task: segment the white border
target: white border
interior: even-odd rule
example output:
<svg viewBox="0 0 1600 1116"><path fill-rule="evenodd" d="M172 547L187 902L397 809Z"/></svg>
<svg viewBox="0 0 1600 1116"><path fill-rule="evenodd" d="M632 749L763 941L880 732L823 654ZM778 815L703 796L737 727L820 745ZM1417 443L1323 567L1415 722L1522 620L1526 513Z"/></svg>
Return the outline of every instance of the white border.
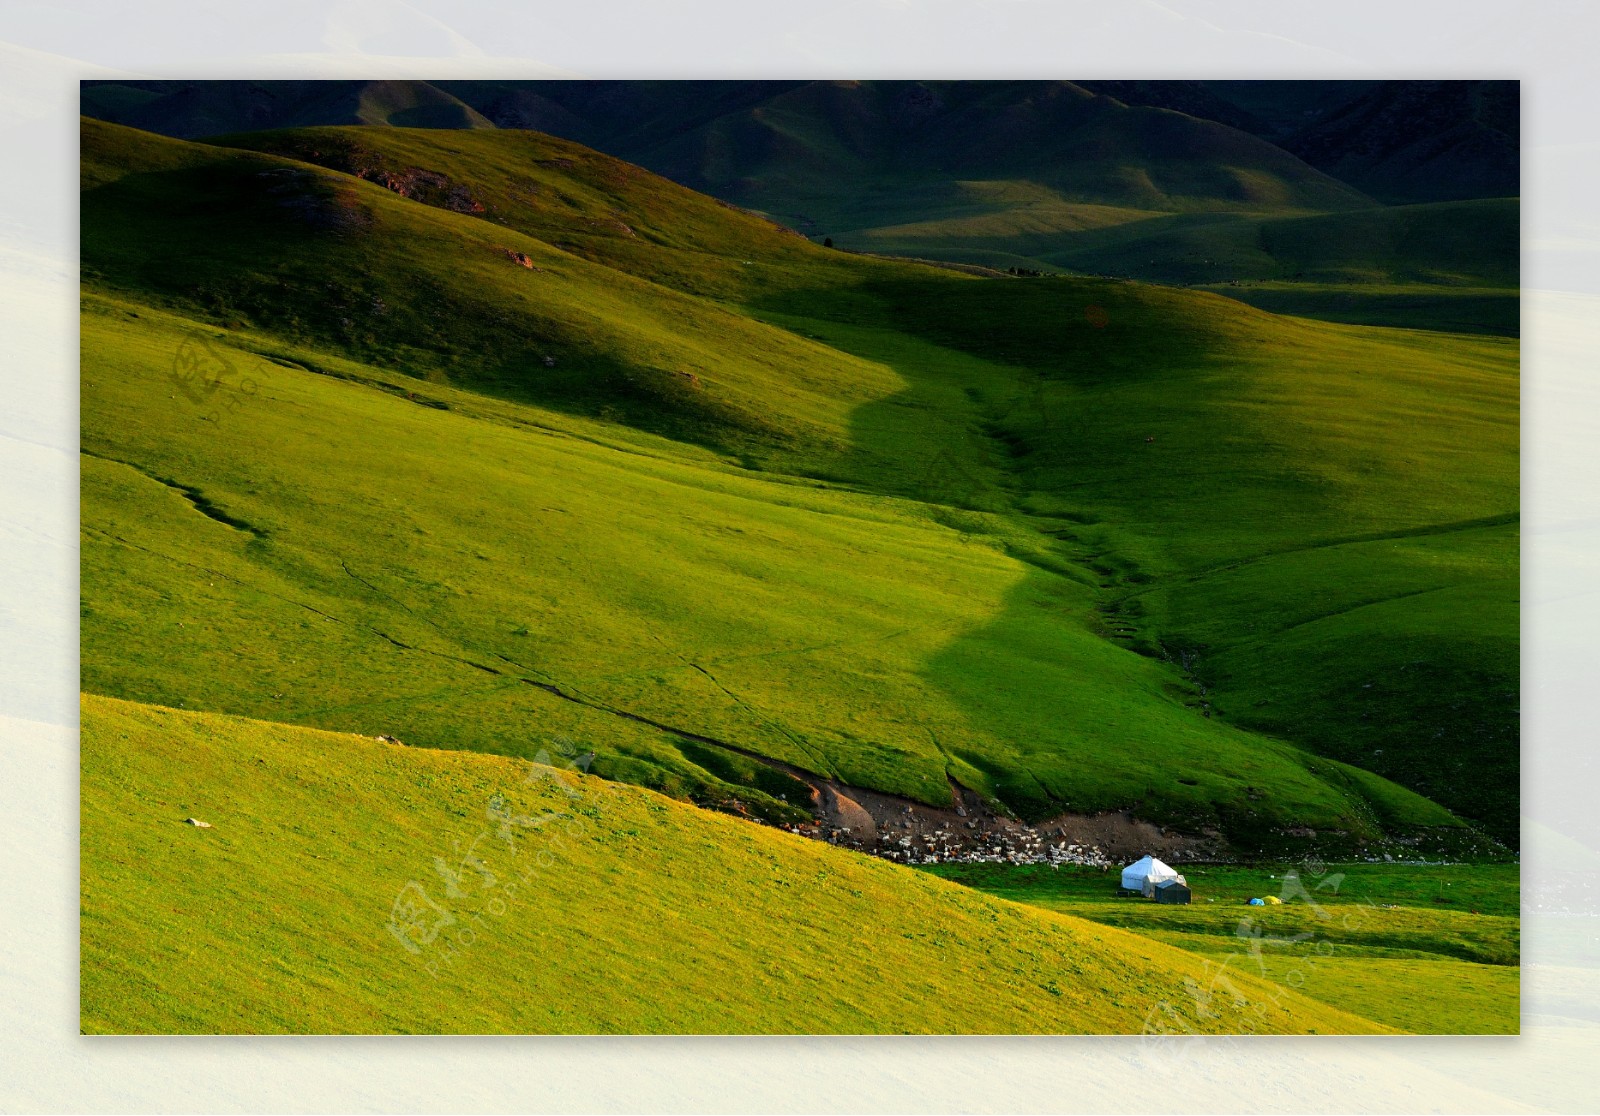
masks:
<svg viewBox="0 0 1600 1116"><path fill-rule="evenodd" d="M1600 632L1600 392L1591 365L1600 348L1600 223L1593 200L1600 169L1600 92L1592 45L1600 39L1600 5L1555 2L1372 0L808 0L804 2L619 0L451 3L446 0L285 0L272 4L7 2L0 6L0 122L7 172L0 175L0 370L6 384L0 422L0 843L8 851L0 884L0 1108L9 1111L895 1111L1583 1111L1594 1106L1600 967L1595 764L1587 748ZM1522 77L1525 124L1525 809L1527 828L1524 1037L1494 1040L1211 1040L1153 1058L1138 1039L404 1040L88 1040L76 1036L76 81L114 73L154 77L1165 77Z"/></svg>

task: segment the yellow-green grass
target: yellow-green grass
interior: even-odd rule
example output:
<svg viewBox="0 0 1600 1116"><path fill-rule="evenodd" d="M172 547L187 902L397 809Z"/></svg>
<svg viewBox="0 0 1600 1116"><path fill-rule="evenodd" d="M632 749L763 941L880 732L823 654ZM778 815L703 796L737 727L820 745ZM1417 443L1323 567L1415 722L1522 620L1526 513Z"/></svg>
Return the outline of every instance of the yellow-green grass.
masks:
<svg viewBox="0 0 1600 1116"><path fill-rule="evenodd" d="M1518 869L1516 865L1318 864L1243 867L1182 866L1193 891L1192 905L1166 905L1116 895L1116 875L1083 870L981 865L934 866L925 870L998 896L1133 931L1210 958L1230 975L1243 974L1272 981L1333 1005L1404 1030L1430 1034L1517 1033L1520 1003ZM1251 896L1282 898L1283 905L1247 906Z"/></svg>
<svg viewBox="0 0 1600 1116"><path fill-rule="evenodd" d="M573 772L482 755L429 751L308 729L85 696L82 704L80 1025L88 1033L1003 1033L1162 1032L1367 1033L1386 1028L1246 975L1215 990L1215 963L1137 935L999 900L925 875Z"/></svg>
<svg viewBox="0 0 1600 1116"><path fill-rule="evenodd" d="M317 130L300 146L353 142L400 168L423 166L489 199L484 214L457 214L327 169L86 125L85 260L90 299L85 338L86 522L86 677L91 687L132 697L373 732L399 728L439 745L521 751L529 702L607 740L599 770L673 791L725 797L740 784L768 811L796 787L732 757L558 698L520 678L870 786L942 802L947 773L1027 814L1117 807L1255 840L1285 824L1363 840L1381 826L1450 825L1450 815L1381 780L1206 716L1205 701L1243 717L1233 690L1210 683L1208 649L1252 636L1256 603L1220 597L1218 611L1184 606L1185 585L1215 568L1281 552L1511 516L1516 509L1514 343L1294 322L1208 295L1111 282L987 280L830 252L583 149L525 134ZM193 327L263 389L240 421L189 404L167 373ZM1316 701L1275 732L1370 767ZM1515 627L1502 610L1468 652L1470 671L1501 680L1515 665ZM1335 569L1371 597L1412 576L1369 550ZM1296 656L1273 686L1276 710L1323 692L1320 661ZM1327 590L1286 570L1271 588L1286 614L1321 601ZM1373 627L1338 645L1352 671L1370 665ZM1485 770L1504 785L1516 753L1498 745ZM1459 635L1448 612L1422 638L1449 647ZM198 567L238 578L197 593ZM636 235L605 230L608 203ZM1423 707L1401 675L1395 702ZM1448 712L1443 750L1468 714ZM518 267L501 250L523 251L542 271Z"/></svg>
<svg viewBox="0 0 1600 1116"><path fill-rule="evenodd" d="M84 266L88 282L229 326L252 326L277 338L398 370L415 378L614 419L677 438L744 452L754 464L780 453L787 471L846 471L851 453L842 436L854 406L894 391L894 376L718 305L621 272L497 223L417 203L350 176L267 156L169 140L102 123L84 122ZM700 198L736 231L794 242L800 252L829 261L841 259ZM745 264L694 251L692 257L705 273ZM671 252L653 246L651 259L669 260ZM469 137L475 133L426 132L434 136Z"/></svg>
<svg viewBox="0 0 1600 1116"><path fill-rule="evenodd" d="M717 801L737 796L781 816L804 788L684 735L711 737L855 784L947 803L947 776L1032 812L1138 805L1150 815L1193 824L1324 828L1371 836L1384 826L1455 826L1450 814L1399 787L1185 709L1171 669L1097 635L1096 591L1064 556L1053 571L1023 560L1042 548L1008 519L768 478L646 438L612 441L613 427L429 386L430 407L343 376L390 384L379 371L339 364L326 376L251 355L252 336L205 332L211 355L257 383L256 393L212 419L171 380L171 364L193 327L155 311L95 300L84 315L84 676L86 689L154 702L527 756L543 744L531 724L553 725L600 752L599 772ZM617 715L646 716L667 732Z"/></svg>
<svg viewBox="0 0 1600 1116"><path fill-rule="evenodd" d="M1156 211L1066 200L1049 188L1026 181L1012 182L978 181L957 183L959 198L952 198L939 215L904 223L841 232L834 237L840 246L908 255L931 252L938 258L961 258L963 253L986 250L1028 257L1034 246L1062 234L1116 226L1164 216Z"/></svg>
<svg viewBox="0 0 1600 1116"><path fill-rule="evenodd" d="M728 298L762 283L795 281L798 273L825 281L863 272L875 265L821 250L787 228L737 209L581 145L532 131L473 132L332 127L244 133L209 142L303 161L374 182L389 181L409 198L512 230L661 285L699 295ZM878 265L882 271L896 271L895 265Z"/></svg>

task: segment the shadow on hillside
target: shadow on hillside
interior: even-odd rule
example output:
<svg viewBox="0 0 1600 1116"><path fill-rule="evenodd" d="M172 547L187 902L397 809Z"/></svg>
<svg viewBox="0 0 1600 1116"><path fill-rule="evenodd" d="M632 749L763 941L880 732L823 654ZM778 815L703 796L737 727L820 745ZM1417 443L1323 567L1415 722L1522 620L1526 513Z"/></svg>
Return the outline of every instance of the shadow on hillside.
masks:
<svg viewBox="0 0 1600 1116"><path fill-rule="evenodd" d="M1260 315L1223 299L1092 281L941 279L858 288L843 299L828 291L792 293L757 309L782 324L802 321L827 343L890 366L906 381L904 391L857 408L850 425L855 451L907 463L880 478L882 490L925 502L930 519L1028 563L994 620L954 640L924 664L922 675L966 712L979 742L940 741L954 777L1033 818L1063 811L1142 808L1166 821L1247 829L1274 813L1281 825L1301 824L1295 810L1328 826L1352 789L1346 780L1322 781L1293 752L1215 719L1203 682L1168 661L1129 616L1113 619L1099 607L1156 578L1180 578L1198 557L1222 562L1281 547L1303 546L1337 516L1337 494L1302 472L1273 462L1281 449L1265 416L1242 417L1229 407L1230 380L1215 373L1233 346L1262 343ZM1431 692L1387 693L1389 723L1410 732L1418 719L1395 717L1405 707L1444 715L1444 731L1499 741L1504 735L1471 723L1459 700L1483 679L1455 669L1426 675ZM1508 833L1502 803L1417 778L1418 758L1434 745L1399 739L1381 769L1514 837L1514 804ZM1372 766L1373 725L1347 738L1305 718L1271 726L1304 746L1364 768ZM1192 515L1196 500L1230 537L1203 542L1182 561L1166 550L1160 526ZM1514 786L1517 762L1514 746L1470 749L1483 777ZM1179 779L1196 772L1211 781L1211 802ZM1238 421L1224 429L1195 421L1210 410ZM1278 690L1292 702L1307 680L1285 677ZM1391 804L1372 800L1360 806L1392 823ZM1452 662L1444 632L1434 639L1441 661ZM1325 587L1307 584L1303 595L1315 598Z"/></svg>

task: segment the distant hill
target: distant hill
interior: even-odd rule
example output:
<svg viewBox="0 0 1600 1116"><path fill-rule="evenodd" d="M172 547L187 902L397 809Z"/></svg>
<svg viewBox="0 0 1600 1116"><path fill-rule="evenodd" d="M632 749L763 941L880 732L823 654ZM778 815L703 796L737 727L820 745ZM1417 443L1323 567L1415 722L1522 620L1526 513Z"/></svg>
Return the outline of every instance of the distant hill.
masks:
<svg viewBox="0 0 1600 1116"><path fill-rule="evenodd" d="M1102 112L1113 101L1126 108L1174 112L1263 139L1356 189L1393 202L1516 196L1518 87L1512 81L1124 80L976 82L654 81L235 81L97 80L82 83L83 114L187 139L246 130L354 123L439 128L495 126L539 130L600 148L712 193L721 187L754 192L798 155L845 151L856 163L939 151L934 167L969 170L994 152L989 140L1019 141L1002 162L1037 172L1086 117L1062 110L1087 97ZM1137 113L1119 118L1131 134L1108 143L1103 133L1073 156L1091 162L1150 153L1140 137L1149 117ZM1316 193L1306 176L1260 148L1241 151L1234 143L1215 154L1292 177ZM1150 192L1112 179L1101 204L1129 205ZM972 120L993 113L1001 137L972 132ZM1179 161L1206 154L1192 146ZM1178 189L1173 197L1209 198ZM747 195L743 203L774 209Z"/></svg>
<svg viewBox="0 0 1600 1116"><path fill-rule="evenodd" d="M1231 268L1232 250L1209 272L1195 264L1213 255L1183 247L1206 217L1258 220L1369 210L1377 203L1514 197L1517 191L1516 84L1506 82L1230 81L501 81L245 82L97 81L83 83L85 114L184 139L329 125L534 130L583 144L842 247L1009 268L1084 271L1222 284L1262 270ZM1458 271L1448 236L1435 260L1432 245L1413 236L1405 253L1419 272L1446 275ZM1418 315L1411 304L1380 310L1378 319L1473 329L1473 312ZM1370 284L1393 268L1353 260L1340 282ZM1175 270L1165 249L1141 255L1160 240L1170 240L1185 263ZM1515 271L1515 248L1489 270ZM1204 231L1234 241L1246 226ZM1516 316L1495 312L1496 331ZM1296 304L1315 315L1320 301Z"/></svg>
<svg viewBox="0 0 1600 1116"><path fill-rule="evenodd" d="M759 101L746 90L724 91L716 112L682 111L671 127L623 128L592 136L588 142L691 186L767 212L809 231L823 232L989 206L994 190L1006 184L1029 183L1069 202L1147 209L1339 209L1364 204L1360 195L1254 136L1214 122L1155 108L1133 107L1070 82L839 82L762 89ZM593 124L605 120L592 107L603 90L555 91L569 109ZM680 91L659 88L643 94L676 98Z"/></svg>
<svg viewBox="0 0 1600 1116"><path fill-rule="evenodd" d="M1519 85L1513 81L1386 81L1328 117L1283 140L1283 146L1318 168L1388 203L1519 196L1520 192L1520 162Z"/></svg>
<svg viewBox="0 0 1600 1116"><path fill-rule="evenodd" d="M497 126L535 129L570 138L638 163L694 188L820 231L910 217L984 202L962 183L1027 181L1074 202L1156 209L1338 209L1363 204L1360 195L1256 137L1213 118L1222 114L1243 123L1247 116L1198 85L1173 86L1161 107L1134 106L1067 81L961 82L867 81L761 82L446 82L85 83L83 105L89 115L184 138L266 128L359 123L430 127ZM1200 102L1212 116L1204 119L1166 109ZM1148 102L1158 83L1139 83ZM1101 83L1124 93L1129 83Z"/></svg>
<svg viewBox="0 0 1600 1116"><path fill-rule="evenodd" d="M1093 93L1114 98L1129 106L1165 109L1260 135L1270 129L1269 122L1256 114L1254 108L1212 87L1220 83L1183 80L1088 80L1075 83Z"/></svg>
<svg viewBox="0 0 1600 1116"><path fill-rule="evenodd" d="M1331 115L1381 83L1370 80L1208 80L1192 82L1160 82L1136 83L1142 86L1202 86L1211 97L1243 114L1238 126L1275 142L1308 128ZM1151 96L1165 95L1158 88ZM1204 102L1194 102L1196 108L1201 108Z"/></svg>
<svg viewBox="0 0 1600 1116"><path fill-rule="evenodd" d="M1168 284L1218 283L1241 279L1355 283L1430 283L1515 288L1518 281L1519 205L1513 198L1366 208L1319 215L1261 217L1221 214L1180 214L1060 232L978 219L874 229L863 235L861 246L906 254L931 254L1001 268L1020 265L1119 275Z"/></svg>
<svg viewBox="0 0 1600 1116"><path fill-rule="evenodd" d="M322 124L358 124L432 128L476 128L493 126L480 113L434 85L423 81L102 81L84 82L80 108L85 115L179 138L195 138L231 132Z"/></svg>

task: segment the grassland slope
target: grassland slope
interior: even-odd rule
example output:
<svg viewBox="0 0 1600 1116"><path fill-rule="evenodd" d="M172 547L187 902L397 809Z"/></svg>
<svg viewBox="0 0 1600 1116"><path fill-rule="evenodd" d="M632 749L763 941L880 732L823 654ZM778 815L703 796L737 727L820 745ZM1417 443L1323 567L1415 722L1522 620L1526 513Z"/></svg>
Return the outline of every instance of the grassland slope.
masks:
<svg viewBox="0 0 1600 1116"><path fill-rule="evenodd" d="M1385 1028L1248 977L1204 1001L1191 994L1213 967L1200 958L1135 935L999 900L918 873L561 769L469 754L433 752L295 727L85 697L82 709L82 1028L90 1033L1126 1033L1154 1025L1164 1032L1371 1033Z"/></svg>
<svg viewBox="0 0 1600 1116"><path fill-rule="evenodd" d="M84 276L109 288L232 327L251 327L292 344L330 350L432 382L618 421L679 440L763 456L782 449L790 470L822 469L848 452L843 436L852 407L890 389L883 371L668 286L576 255L560 228L589 227L589 212L545 195L560 227L520 231L439 205L420 204L358 177L252 152L189 144L86 120L83 146ZM705 222L721 244L744 237L741 247L831 256L750 217L696 197L678 213L688 225ZM744 259L707 252L678 226L695 274L714 284L717 273L745 267ZM511 166L529 166L568 147L555 141L501 150ZM594 188L564 177L560 186L596 208ZM671 241L647 253L658 266L673 267ZM671 206L692 195L663 182ZM612 216L602 232L630 242Z"/></svg>
<svg viewBox="0 0 1600 1116"><path fill-rule="evenodd" d="M938 804L949 802L948 777L1031 815L1132 807L1189 828L1316 827L1373 836L1385 826L1454 825L1448 813L1389 784L1187 710L1170 667L1102 638L1092 573L1006 517L774 477L623 428L432 385L420 396L404 377L237 330L196 333L192 323L137 304L91 299L84 317L84 686L139 700L399 737L415 743L532 755L555 732L599 753L596 771L719 804L735 799L774 817L798 813L806 788L745 758L749 751L844 781ZM173 378L174 353L194 356L256 388L233 412L194 405Z"/></svg>
<svg viewBox="0 0 1600 1116"><path fill-rule="evenodd" d="M992 865L937 865L925 870L1005 898L1135 931L1204 956L1230 974L1241 973L1288 983L1308 996L1404 1030L1430 1034L1516 1034L1520 1027L1519 867L1515 865L1330 864L1316 862L1243 866L1197 865L1184 867L1196 901L1189 906L1152 904L1116 897L1099 873L1087 869ZM1247 907L1250 897L1278 897L1279 905Z"/></svg>
<svg viewBox="0 0 1600 1116"><path fill-rule="evenodd" d="M264 153L179 143L91 122L85 129L85 358L86 649L89 687L146 700L520 754L530 745L519 725L551 717L596 746L606 774L783 814L797 787L705 737L863 786L942 803L951 777L1028 815L1114 808L1236 836L1295 828L1366 837L1387 826L1451 825L1449 814L1357 769L1387 762L1319 699L1314 716L1274 721L1275 740L1223 722L1269 706L1225 704L1211 652L1247 642L1276 667L1269 708L1293 710L1326 679L1314 654L1272 660L1275 641L1334 631L1302 622L1385 596L1405 615L1387 550L1368 551L1348 592L1284 575L1270 586L1285 627L1263 630L1250 600L1184 594L1223 567L1276 555L1484 520L1506 529L1515 506L1514 345L1292 322L1209 295L1112 282L992 280L822 250L761 221L559 140L509 132L326 131L270 136L268 145L337 162L350 173ZM198 346L253 377L260 403L238 427L172 390L172 356ZM1371 644L1376 626L1335 638L1352 673L1413 662L1407 647ZM1459 661L1503 680L1515 634L1500 612ZM1452 756L1464 713L1452 696L1443 720L1392 754ZM1414 709L1425 675L1395 670L1394 706ZM1503 533L1497 565L1447 568L1442 586L1505 570ZM1503 708L1485 753L1506 772ZM281 652L314 631L315 652ZM1285 737L1356 765L1312 757ZM234 667L209 669L220 645Z"/></svg>

